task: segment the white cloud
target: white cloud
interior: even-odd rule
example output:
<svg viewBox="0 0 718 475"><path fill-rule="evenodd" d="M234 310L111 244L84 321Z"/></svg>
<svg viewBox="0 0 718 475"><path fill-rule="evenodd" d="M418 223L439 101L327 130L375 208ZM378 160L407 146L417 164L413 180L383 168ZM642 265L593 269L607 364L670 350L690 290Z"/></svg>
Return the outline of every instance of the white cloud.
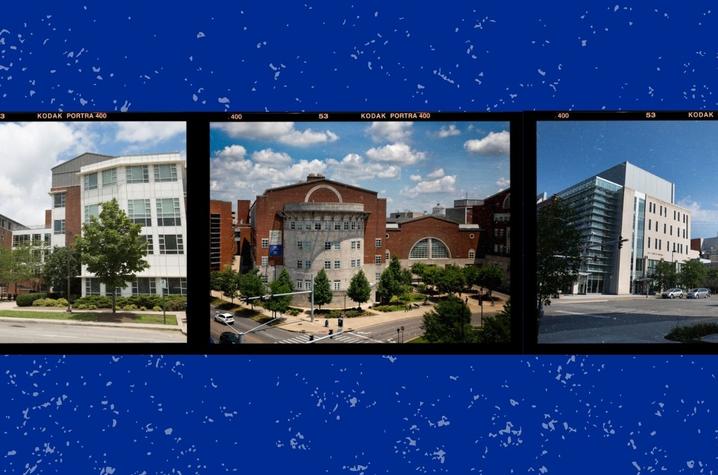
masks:
<svg viewBox="0 0 718 475"><path fill-rule="evenodd" d="M718 209L710 209L704 208L696 201L690 199L690 198L686 198L679 201L677 205L688 209L690 213L692 223L696 224L699 223L705 223L715 225L718 223Z"/></svg>
<svg viewBox="0 0 718 475"><path fill-rule="evenodd" d="M225 146L225 148L215 154L219 157L231 159L238 159L240 160L245 158L247 152L246 148L241 145L231 145L229 146Z"/></svg>
<svg viewBox="0 0 718 475"><path fill-rule="evenodd" d="M119 122L117 125L116 140L132 143L158 143L174 137L177 135L186 133L186 122Z"/></svg>
<svg viewBox="0 0 718 475"><path fill-rule="evenodd" d="M306 129L302 131L297 130L294 126L294 122L240 122L236 123L213 123L211 128L223 131L233 138L243 138L269 140L275 140L287 145L302 147L320 143L333 142L339 139L338 135L329 130L321 131L315 131L311 129Z"/></svg>
<svg viewBox="0 0 718 475"><path fill-rule="evenodd" d="M330 173L333 179L340 181L346 181L350 183L356 183L357 180L364 180L378 178L396 178L400 175L401 169L399 166L368 162L360 154L350 153L340 160L332 159L325 161L330 168Z"/></svg>
<svg viewBox="0 0 718 475"><path fill-rule="evenodd" d="M510 179L508 179L504 177L500 177L496 182L496 185L502 190L508 188L510 185Z"/></svg>
<svg viewBox="0 0 718 475"><path fill-rule="evenodd" d="M423 152L419 152L411 149L408 144L400 143L396 143L378 147L367 150L366 154L369 159L376 161L402 164L406 165L413 164L425 158L426 154Z"/></svg>
<svg viewBox="0 0 718 475"><path fill-rule="evenodd" d="M464 143L464 148L469 152L484 155L508 155L510 150L510 133L507 131L503 131L499 132L491 132L483 138L469 140Z"/></svg>
<svg viewBox="0 0 718 475"><path fill-rule="evenodd" d="M433 171L427 175L427 178L435 179L440 178L445 176L445 173L443 168L438 168Z"/></svg>
<svg viewBox="0 0 718 475"><path fill-rule="evenodd" d="M416 182L421 180L421 176L419 175L411 175L410 178L411 180Z"/></svg>
<svg viewBox="0 0 718 475"><path fill-rule="evenodd" d="M66 124L57 122L2 123L0 126L0 200L0 213L25 225L38 225L44 223L44 210L50 208L51 168L59 163L60 159L68 159L82 152L94 149L93 138L85 124Z"/></svg>
<svg viewBox="0 0 718 475"><path fill-rule="evenodd" d="M260 163L271 166L284 166L293 162L291 156L283 152L275 152L270 148L261 150L252 153L252 160L257 163Z"/></svg>
<svg viewBox="0 0 718 475"><path fill-rule="evenodd" d="M454 124L450 124L450 125L439 128L441 129L435 134L440 138L447 138L447 137L460 135L460 131Z"/></svg>
<svg viewBox="0 0 718 475"><path fill-rule="evenodd" d="M413 122L373 122L371 126L367 128L367 133L371 136L374 141L379 142L385 141L388 142L398 142L408 140L412 133Z"/></svg>
<svg viewBox="0 0 718 475"><path fill-rule="evenodd" d="M436 179L426 180L417 182L416 185L410 188L404 188L401 193L410 197L416 197L421 194L434 193L451 193L455 192L456 175L448 175Z"/></svg>

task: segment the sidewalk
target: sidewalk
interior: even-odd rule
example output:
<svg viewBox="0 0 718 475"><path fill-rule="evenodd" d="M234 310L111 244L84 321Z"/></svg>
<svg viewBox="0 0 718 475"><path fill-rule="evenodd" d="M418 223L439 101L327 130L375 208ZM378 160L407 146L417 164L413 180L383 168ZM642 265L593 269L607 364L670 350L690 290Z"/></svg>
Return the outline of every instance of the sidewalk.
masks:
<svg viewBox="0 0 718 475"><path fill-rule="evenodd" d="M597 294L573 295L561 294L559 298L552 298L551 301L552 305L564 303L594 303L621 300L646 300L646 295L637 295L633 294L627 295ZM654 299L659 298L655 295L649 295L647 299Z"/></svg>
<svg viewBox="0 0 718 475"><path fill-rule="evenodd" d="M187 321L186 312L182 311L168 311L167 314L175 315L177 326L159 324L137 323L93 322L87 322L72 320L60 320L36 318L6 317L0 317L0 321L20 321L50 323L70 325L100 326L130 328L156 329L172 331L180 331L186 335L187 333ZM65 313L67 308L51 307L18 307L14 301L2 301L0 304L0 310L10 310L24 312L31 312L36 311ZM73 313L111 313L111 309L83 310L78 310L74 309ZM163 312L145 311L131 313L162 315Z"/></svg>

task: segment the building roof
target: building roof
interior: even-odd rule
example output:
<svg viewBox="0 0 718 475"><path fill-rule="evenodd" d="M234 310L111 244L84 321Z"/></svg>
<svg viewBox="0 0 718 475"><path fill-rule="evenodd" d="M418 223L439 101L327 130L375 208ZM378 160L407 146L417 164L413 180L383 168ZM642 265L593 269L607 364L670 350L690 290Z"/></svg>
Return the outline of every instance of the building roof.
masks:
<svg viewBox="0 0 718 475"><path fill-rule="evenodd" d="M390 228L388 227L385 229L399 229L402 225L415 222L426 219L434 219L446 222L459 227L463 229L461 224L455 221L442 216L432 215L426 215L413 218L394 223L399 226ZM478 224L476 228L478 230Z"/></svg>
<svg viewBox="0 0 718 475"><path fill-rule="evenodd" d="M51 168L51 171L62 167L63 170L58 171L64 171L73 167L69 165L75 165L78 171L81 166L82 166L99 161L114 158L114 156L95 153L93 152L85 152L75 157L65 161ZM78 164L76 161L83 162Z"/></svg>
<svg viewBox="0 0 718 475"><path fill-rule="evenodd" d="M378 192L370 190L353 185L327 179L320 175L311 175L304 181L292 184L266 189L262 195L266 195L267 193L297 187L309 184L322 183L327 183L349 188L372 194L378 195Z"/></svg>

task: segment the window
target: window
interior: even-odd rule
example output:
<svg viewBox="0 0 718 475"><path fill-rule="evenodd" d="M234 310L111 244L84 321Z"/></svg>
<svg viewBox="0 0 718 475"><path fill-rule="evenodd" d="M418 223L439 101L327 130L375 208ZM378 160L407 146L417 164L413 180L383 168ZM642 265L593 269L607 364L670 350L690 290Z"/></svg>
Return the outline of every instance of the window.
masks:
<svg viewBox="0 0 718 475"><path fill-rule="evenodd" d="M331 261L327 261L329 260L325 261L324 262L324 269L328 269L327 270L331 269Z"/></svg>
<svg viewBox="0 0 718 475"><path fill-rule="evenodd" d="M167 278L167 295L186 295L187 291L187 287L186 278Z"/></svg>
<svg viewBox="0 0 718 475"><path fill-rule="evenodd" d="M673 235L673 227L674 226L670 225L670 235Z"/></svg>
<svg viewBox="0 0 718 475"><path fill-rule="evenodd" d="M156 294L156 282L155 278L136 278L132 283L132 295L149 294Z"/></svg>
<svg viewBox="0 0 718 475"><path fill-rule="evenodd" d="M310 230L312 229L312 223L308 221L305 224L305 230L309 231Z"/></svg>
<svg viewBox="0 0 718 475"><path fill-rule="evenodd" d="M375 281L378 282L379 282L379 281L381 277L381 273L375 273Z"/></svg>
<svg viewBox="0 0 718 475"><path fill-rule="evenodd" d="M451 257L449 251L445 244L439 240L434 238L424 238L416 243L410 252L409 259L443 259ZM498 252L497 247L495 244L495 252Z"/></svg>
<svg viewBox="0 0 718 475"><path fill-rule="evenodd" d="M340 250L341 246L340 242L338 241L334 241L332 246L334 250Z"/></svg>
<svg viewBox="0 0 718 475"><path fill-rule="evenodd" d="M312 281L310 280L304 280L304 286L305 290L311 290L312 286Z"/></svg>
<svg viewBox="0 0 718 475"><path fill-rule="evenodd" d="M139 183L149 183L148 165L142 165L140 166L130 166L126 167L126 180L128 184Z"/></svg>
<svg viewBox="0 0 718 475"><path fill-rule="evenodd" d="M165 198L156 200L157 214L157 226L177 226L181 225L180 210L180 202L179 198Z"/></svg>
<svg viewBox="0 0 718 475"><path fill-rule="evenodd" d="M297 249L302 250L303 248L303 242L301 241L297 241Z"/></svg>
<svg viewBox="0 0 718 475"><path fill-rule="evenodd" d="M54 223L54 234L64 234L65 232L65 221L64 219L62 220L55 220Z"/></svg>
<svg viewBox="0 0 718 475"><path fill-rule="evenodd" d="M298 290L302 290L303 288L303 281L301 280L296 280L295 287Z"/></svg>
<svg viewBox="0 0 718 475"><path fill-rule="evenodd" d="M151 205L149 199L138 199L134 200L128 200L128 216L133 223L145 226L151 226Z"/></svg>
<svg viewBox="0 0 718 475"><path fill-rule="evenodd" d="M314 224L314 229L317 230L321 230L321 223L320 221L316 221Z"/></svg>
<svg viewBox="0 0 718 475"><path fill-rule="evenodd" d="M102 186L117 185L117 168L112 168L110 169L102 171Z"/></svg>
<svg viewBox="0 0 718 475"><path fill-rule="evenodd" d="M375 264L379 265L382 264L382 256L380 255L375 255Z"/></svg>
<svg viewBox="0 0 718 475"><path fill-rule="evenodd" d="M265 283L268 283L268 276L266 274L262 274L261 276L261 280Z"/></svg>
<svg viewBox="0 0 718 475"><path fill-rule="evenodd" d="M647 248L649 248L650 250L651 244L651 239L652 238L648 237L647 242Z"/></svg>
<svg viewBox="0 0 718 475"><path fill-rule="evenodd" d="M153 237L152 235L141 235L140 238L144 238L146 243L146 250L147 248L146 254L149 255L154 254Z"/></svg>
<svg viewBox="0 0 718 475"><path fill-rule="evenodd" d="M474 259L475 257L475 251L472 249L471 248L468 252L468 258L470 259Z"/></svg>
<svg viewBox="0 0 718 475"><path fill-rule="evenodd" d="M101 295L100 284L100 280L96 278L85 278L85 295Z"/></svg>
<svg viewBox="0 0 718 475"><path fill-rule="evenodd" d="M341 267L341 261L339 260L335 260L334 263L334 269L340 269Z"/></svg>
<svg viewBox="0 0 718 475"><path fill-rule="evenodd" d="M338 291L341 289L341 281L339 280L334 280L333 283L333 290Z"/></svg>
<svg viewBox="0 0 718 475"><path fill-rule="evenodd" d="M356 249L356 241L351 241L351 249L354 250Z"/></svg>
<svg viewBox="0 0 718 475"><path fill-rule="evenodd" d="M60 208L65 207L66 197L66 193L62 192L63 193L56 193L53 195L54 201L54 208Z"/></svg>
<svg viewBox="0 0 718 475"><path fill-rule="evenodd" d="M387 261L387 263L390 259L390 251L387 250L385 253L385 261Z"/></svg>
<svg viewBox="0 0 718 475"><path fill-rule="evenodd" d="M305 263L305 270L310 270L312 262L310 260L306 260Z"/></svg>
<svg viewBox="0 0 718 475"><path fill-rule="evenodd" d="M343 229L346 230L344 231L349 230L349 222L345 221L344 223L343 221Z"/></svg>
<svg viewBox="0 0 718 475"><path fill-rule="evenodd" d="M359 241L356 241L356 248L357 250L361 249L361 241L357 240Z"/></svg>
<svg viewBox="0 0 718 475"><path fill-rule="evenodd" d="M87 190L96 189L98 185L97 182L97 173L94 173L90 174L84 175L84 186L85 190Z"/></svg>
<svg viewBox="0 0 718 475"><path fill-rule="evenodd" d="M177 169L175 164L164 164L160 165L154 165L154 182L170 182L177 181Z"/></svg>
<svg viewBox="0 0 718 475"><path fill-rule="evenodd" d="M664 224L663 231L664 235L666 232L667 226L665 222Z"/></svg>
<svg viewBox="0 0 718 475"><path fill-rule="evenodd" d="M261 266L268 266L268 256L261 256Z"/></svg>
<svg viewBox="0 0 718 475"><path fill-rule="evenodd" d="M332 243L328 241L327 240L324 244L324 249L326 250L330 250L332 246Z"/></svg>
<svg viewBox="0 0 718 475"><path fill-rule="evenodd" d="M355 258L350 261L350 265L352 269L353 268L357 267Z"/></svg>
<svg viewBox="0 0 718 475"><path fill-rule="evenodd" d="M263 249L267 249L269 246L269 239L267 238L262 238L261 241L261 246Z"/></svg>
<svg viewBox="0 0 718 475"><path fill-rule="evenodd" d="M375 247L377 248L381 248L382 246L382 240L380 239L375 239Z"/></svg>
<svg viewBox="0 0 718 475"><path fill-rule="evenodd" d="M290 223L290 228L291 230L295 230L295 223L296 222L292 221Z"/></svg>
<svg viewBox="0 0 718 475"><path fill-rule="evenodd" d="M303 261L301 260L297 260L297 269L302 269L303 267Z"/></svg>
<svg viewBox="0 0 718 475"><path fill-rule="evenodd" d="M351 224L351 230L355 230L356 228L356 222L352 221Z"/></svg>
<svg viewBox="0 0 718 475"><path fill-rule="evenodd" d="M88 223L90 222L92 217L98 217L99 215L99 204L96 204L92 205L86 205L84 208L84 223Z"/></svg>
<svg viewBox="0 0 718 475"><path fill-rule="evenodd" d="M50 246L51 240L51 234L47 233L44 236L44 243L46 246Z"/></svg>
<svg viewBox="0 0 718 475"><path fill-rule="evenodd" d="M341 222L335 222L334 225L334 230L341 230Z"/></svg>
<svg viewBox="0 0 718 475"><path fill-rule="evenodd" d="M170 235L160 234L159 237L159 244L160 254L184 254L183 245L183 235L176 235L172 234Z"/></svg>
<svg viewBox="0 0 718 475"><path fill-rule="evenodd" d="M41 234L33 234L32 237L32 245L35 246L40 246L42 242L42 238Z"/></svg>
<svg viewBox="0 0 718 475"><path fill-rule="evenodd" d="M650 218L648 221L648 229L651 230L652 224L652 222Z"/></svg>

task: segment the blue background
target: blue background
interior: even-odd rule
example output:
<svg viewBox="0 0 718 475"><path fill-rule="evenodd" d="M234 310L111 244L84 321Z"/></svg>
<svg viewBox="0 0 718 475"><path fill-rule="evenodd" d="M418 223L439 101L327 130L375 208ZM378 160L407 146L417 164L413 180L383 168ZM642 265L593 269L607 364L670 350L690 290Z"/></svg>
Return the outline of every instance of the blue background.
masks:
<svg viewBox="0 0 718 475"><path fill-rule="evenodd" d="M0 455L1 473L274 473L278 472L370 474L389 473L712 473L716 466L716 357L646 356L347 356L325 357L275 356L77 356L2 356ZM4 8L0 20L0 108L5 110L256 111L347 110L517 111L527 109L715 109L716 21L710 2L655 2L650 6L579 1L550 7L509 2L476 3L444 1L430 9L413 2L345 4L309 1L290 4L234 5L120 2L102 4L22 2L22 7Z"/></svg>

